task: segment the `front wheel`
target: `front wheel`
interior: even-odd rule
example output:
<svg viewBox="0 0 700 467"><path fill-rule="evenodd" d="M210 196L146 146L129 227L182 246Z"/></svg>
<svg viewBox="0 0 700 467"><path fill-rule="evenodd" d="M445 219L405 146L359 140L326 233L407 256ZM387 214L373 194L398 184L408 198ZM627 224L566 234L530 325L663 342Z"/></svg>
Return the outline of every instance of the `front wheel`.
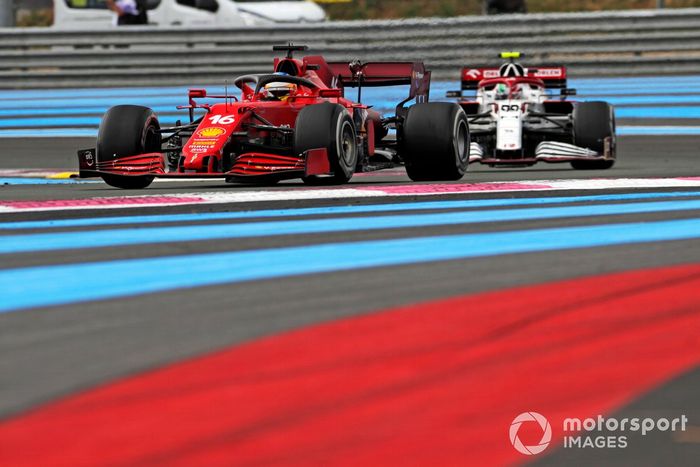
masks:
<svg viewBox="0 0 700 467"><path fill-rule="evenodd" d="M400 152L404 160L408 176L414 181L452 181L461 179L467 170L469 160L470 140L470 135L467 117L464 111L458 104L448 103L423 103L411 106L405 119L401 133Z"/></svg>
<svg viewBox="0 0 700 467"><path fill-rule="evenodd" d="M132 105L119 105L109 109L102 120L98 131L96 157L98 162L104 162L122 158L161 150L161 136L159 132L160 127L155 113L150 109L145 107ZM101 177L110 186L125 189L143 189L150 185L155 178L151 176L134 176L105 174Z"/></svg>
<svg viewBox="0 0 700 467"><path fill-rule="evenodd" d="M573 121L574 145L592 150L600 154L604 154L606 141L608 141L611 158L607 159L578 160L570 163L573 168L579 170L605 170L613 167L615 163L615 121L613 107L605 102L581 102L575 106L572 117Z"/></svg>
<svg viewBox="0 0 700 467"><path fill-rule="evenodd" d="M334 185L347 183L353 177L358 161L358 150L355 126L347 110L339 104L325 103L308 106L302 109L296 119L294 148L297 155L312 149L327 149L332 175L328 176L315 176L303 177L304 183L311 185Z"/></svg>

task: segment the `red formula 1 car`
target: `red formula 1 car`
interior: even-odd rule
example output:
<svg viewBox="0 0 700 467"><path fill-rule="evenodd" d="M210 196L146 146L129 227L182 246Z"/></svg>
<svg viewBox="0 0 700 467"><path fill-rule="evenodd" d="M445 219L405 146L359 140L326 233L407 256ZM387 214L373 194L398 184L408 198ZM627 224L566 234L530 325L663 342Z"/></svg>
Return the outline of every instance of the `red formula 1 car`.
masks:
<svg viewBox="0 0 700 467"><path fill-rule="evenodd" d="M202 89L190 89L189 94L189 124L162 129L153 110L140 106L124 105L111 107L102 119L95 148L78 152L81 177L102 177L108 185L130 189L145 188L157 177L223 177L232 182L274 183L284 179L301 178L308 184L341 184L349 181L356 171L368 171L403 165L412 180L456 180L463 176L468 165L470 142L466 113L456 103L428 103L431 73L419 62L360 63L327 63L320 55L294 59L293 54L307 47L290 45L273 48L287 53L286 58L275 59L273 74L240 76L233 82L241 91L240 99L226 95L212 96ZM409 96L397 105L395 115L385 118L365 104L349 100L344 93L345 87L357 87L360 101L362 87L409 85ZM205 97L221 99L217 104L199 104L195 101ZM194 112L204 110L204 115L195 119ZM415 99L415 105L404 107Z"/></svg>
<svg viewBox="0 0 700 467"><path fill-rule="evenodd" d="M448 93L448 97L461 97L460 104L468 115L472 139L470 155L470 162L497 166L528 166L540 162L569 162L575 169L608 169L614 165L616 156L615 121L613 107L605 102L576 102L567 100L567 96L576 94L574 90L567 88L567 69L562 66L554 66L525 68L513 60L521 56L515 51L501 54L502 58L511 59L500 67L465 67L462 71L462 90ZM464 92L474 92L470 98L463 98ZM560 91L558 96L552 96L551 89Z"/></svg>

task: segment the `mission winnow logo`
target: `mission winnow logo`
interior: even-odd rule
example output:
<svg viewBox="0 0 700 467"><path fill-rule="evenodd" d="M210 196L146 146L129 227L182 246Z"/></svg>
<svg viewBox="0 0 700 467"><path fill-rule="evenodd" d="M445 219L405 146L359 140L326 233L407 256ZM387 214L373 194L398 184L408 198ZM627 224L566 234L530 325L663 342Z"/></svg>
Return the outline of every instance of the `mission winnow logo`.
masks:
<svg viewBox="0 0 700 467"><path fill-rule="evenodd" d="M563 422L561 432L563 436L563 449L576 449L587 448L600 449L604 448L621 449L628 447L629 443L627 434L631 432L638 433L644 436L653 431L666 432L686 431L688 419L685 414L672 419L666 418L625 418L605 417L598 415L594 418L566 418ZM536 412L524 412L515 417L510 425L509 436L512 446L523 455L532 456L543 452L551 445L553 434L552 426L546 417ZM525 444L521 438L521 430L524 426L542 433L538 442Z"/></svg>

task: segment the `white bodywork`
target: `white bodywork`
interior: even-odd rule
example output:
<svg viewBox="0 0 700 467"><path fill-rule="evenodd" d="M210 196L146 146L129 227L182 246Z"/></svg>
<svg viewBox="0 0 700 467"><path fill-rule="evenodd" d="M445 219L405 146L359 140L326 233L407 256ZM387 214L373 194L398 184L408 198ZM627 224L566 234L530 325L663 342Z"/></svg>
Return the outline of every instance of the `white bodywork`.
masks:
<svg viewBox="0 0 700 467"><path fill-rule="evenodd" d="M181 4L174 0L161 0L156 7L148 10L149 24L164 26L176 26L205 27L209 26L228 27L262 26L286 23L319 22L327 19L324 10L311 0L281 1L238 2L234 0L217 0L218 10L213 12ZM65 29L99 29L115 25L116 14L104 8L73 8L68 6L65 0L54 0L54 27Z"/></svg>
<svg viewBox="0 0 700 467"><path fill-rule="evenodd" d="M478 113L482 116L470 122L470 128L474 131L488 132L496 135L495 151L521 151L523 147L523 138L524 128L527 120L538 120L537 113L544 113L544 102L550 99L543 86L532 83L525 83L519 82L510 86L502 84L483 86L478 89L476 99L479 105ZM535 154L525 156L543 161L553 162L583 158L599 157L600 155L590 150L566 143L545 141L539 144L535 150ZM486 150L478 143L472 142L470 150L470 162L476 162L492 159L495 154L486 154Z"/></svg>
<svg viewBox="0 0 700 467"><path fill-rule="evenodd" d="M517 83L513 89L509 88L506 93L497 91L498 86L479 88L476 99L479 103L480 113L491 112L491 119L495 122L497 139L496 149L505 151L522 149L523 121L530 111L541 111L543 102L547 99L547 95L543 87L528 83Z"/></svg>
<svg viewBox="0 0 700 467"><path fill-rule="evenodd" d="M522 148L522 135L523 101L509 100L505 102L497 104L499 109L496 115L497 135L496 149L505 151L510 150L518 150Z"/></svg>

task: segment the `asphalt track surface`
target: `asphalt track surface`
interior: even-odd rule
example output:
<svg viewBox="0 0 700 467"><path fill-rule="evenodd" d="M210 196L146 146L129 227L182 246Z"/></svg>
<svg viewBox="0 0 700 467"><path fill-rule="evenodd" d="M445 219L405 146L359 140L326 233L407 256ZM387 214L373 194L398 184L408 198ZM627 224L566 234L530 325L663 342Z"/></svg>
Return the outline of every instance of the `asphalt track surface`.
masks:
<svg viewBox="0 0 700 467"><path fill-rule="evenodd" d="M700 235L670 232L700 218L700 188L642 188L588 190L484 192L445 195L276 201L244 203L0 213L0 237L26 236L27 249L0 254L0 282L9 288L19 269L185 256L205 261L212 256L330 245L350 260L361 254L352 245L384 245L395 240L455 236L479 241L474 250L484 249L490 235L507 242L521 231L560 236L561 247L454 257L432 260L273 276L177 288L38 307L17 307L0 314L0 439L6 440L0 459L30 465L97 463L157 465L386 464L492 464L533 462L548 465L696 465L700 455L700 294L697 281L700 258ZM362 228L377 214L324 212L278 215L274 222L355 219L360 228L253 236L180 240L176 236L132 244L85 248L79 242L98 230L145 228L142 224L5 227L13 222L172 214L199 214L389 204L382 217L525 209L517 200L542 197L534 208L543 211L564 206L575 211L551 216L513 216L498 222L438 222L392 228ZM645 137L620 137L618 165L610 171L576 172L563 165L544 165L522 170L473 167L460 183L569 179L686 178L700 176L700 149L697 136ZM548 450L532 459L515 452L508 439L509 421L522 411L538 411L555 421L560 416L677 417L684 413L691 422L685 433L630 434L627 449L562 449L560 432ZM144 192L117 191L102 184L0 185L0 201L72 200L102 197L302 189L295 181L268 188L230 185L214 181L158 182ZM453 377L465 385L448 390L454 374L446 370L441 379L428 371L460 352L460 345L479 347L473 335L453 336L453 327L475 332L510 314L522 321L498 323L514 332L507 340L527 347L543 341L527 366L512 353L496 353L487 369L477 366ZM74 149L90 145L90 139L3 139L0 168L74 169ZM286 375L266 385L241 378L253 393L246 395L201 394L196 407L197 382L211 390L237 392L236 367L241 375L298 369L301 376ZM424 210L395 211L404 203L505 199L502 206L476 208L443 206ZM234 225L272 220L251 216L238 219L154 221L146 227ZM407 176L397 171L353 178L351 187L409 185ZM571 321L552 327L536 311L569 295L571 302L551 309L556 318L596 298ZM109 289L118 274L108 268L76 279L85 288ZM595 235L592 226L603 226L600 236L649 235L647 241L602 241L594 246L567 236ZM48 233L73 233L73 247L37 249L39 236ZM407 345L422 342L423 352L408 358L397 348L398 362L373 351L386 345ZM173 415L159 419L162 409L224 423L204 436L195 420ZM256 407L264 396L276 401L246 425L245 397ZM382 381L396 367L411 375L410 384ZM360 369L335 354L343 351L367 356ZM150 435L157 448L123 449ZM154 270L166 283L176 272L157 262ZM368 387L355 388L358 377L385 395L367 399ZM579 342L600 343L596 351L575 351ZM142 418L150 405L156 414L141 424L123 421ZM441 409L459 418L441 425ZM169 373L158 387L158 369L169 365ZM621 194L616 200L574 198ZM639 208L626 213L618 207L637 203ZM307 399L330 405L323 410L309 404ZM474 304L485 309L504 303L483 316ZM48 280L33 290L53 290ZM294 406L296 390L307 397ZM533 335L516 334L532 325ZM642 291L621 290L639 283ZM475 300L469 308L458 300ZM337 429L341 440L328 435ZM334 399L344 388L345 399Z"/></svg>

